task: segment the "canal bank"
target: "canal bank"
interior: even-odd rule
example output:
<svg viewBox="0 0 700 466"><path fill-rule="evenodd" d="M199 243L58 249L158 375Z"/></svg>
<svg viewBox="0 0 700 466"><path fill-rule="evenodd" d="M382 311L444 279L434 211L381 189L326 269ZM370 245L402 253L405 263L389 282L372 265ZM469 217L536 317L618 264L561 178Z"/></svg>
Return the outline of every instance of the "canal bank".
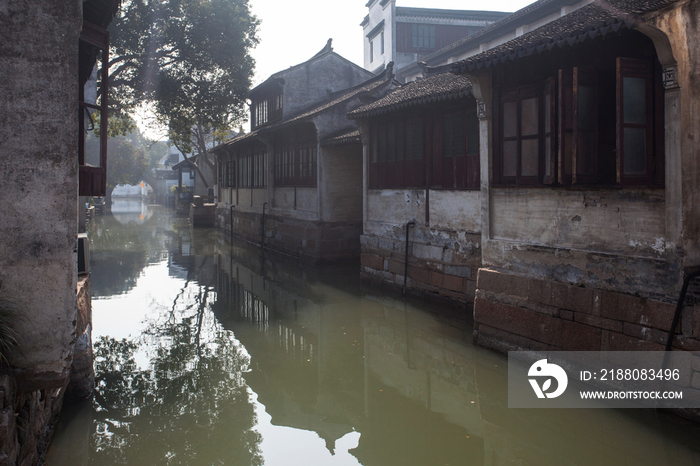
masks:
<svg viewBox="0 0 700 466"><path fill-rule="evenodd" d="M507 358L471 344L472 326L443 316L437 307L398 299L360 286L356 268L311 268L229 242L219 231L192 228L163 208L148 209L152 214L139 223L106 216L93 237L93 309L97 388L93 401L66 408L58 424L48 464L204 464L299 465L565 464L696 464L700 455L699 426L664 412L649 410L527 410L507 408Z"/></svg>

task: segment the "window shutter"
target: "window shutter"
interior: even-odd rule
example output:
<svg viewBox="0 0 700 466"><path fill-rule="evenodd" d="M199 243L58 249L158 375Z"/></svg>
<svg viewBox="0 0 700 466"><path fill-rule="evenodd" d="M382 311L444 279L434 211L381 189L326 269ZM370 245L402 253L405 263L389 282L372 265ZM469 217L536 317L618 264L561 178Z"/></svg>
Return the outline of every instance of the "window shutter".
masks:
<svg viewBox="0 0 700 466"><path fill-rule="evenodd" d="M578 184L591 183L597 181L598 169L598 112L597 89L597 75L589 71L584 71L577 67L573 68L573 132L572 165L574 169L572 175L572 184Z"/></svg>
<svg viewBox="0 0 700 466"><path fill-rule="evenodd" d="M617 182L623 184L652 184L653 179L654 155L654 110L652 65L648 60L642 60L618 57L616 65L616 102L617 124L616 142L617 156Z"/></svg>

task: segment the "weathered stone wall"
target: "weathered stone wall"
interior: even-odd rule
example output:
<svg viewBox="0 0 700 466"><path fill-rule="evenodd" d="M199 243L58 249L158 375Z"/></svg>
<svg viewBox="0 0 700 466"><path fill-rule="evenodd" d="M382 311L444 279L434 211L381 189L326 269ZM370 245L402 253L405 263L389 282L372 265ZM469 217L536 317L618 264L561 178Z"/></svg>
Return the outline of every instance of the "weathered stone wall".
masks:
<svg viewBox="0 0 700 466"><path fill-rule="evenodd" d="M345 145L322 147L323 155L321 168L322 172L321 178L322 182L320 191L321 219L325 221L345 221L358 223L362 221L362 148L358 145Z"/></svg>
<svg viewBox="0 0 700 466"><path fill-rule="evenodd" d="M359 239L362 229L361 222L323 222L292 218L285 216L266 214L265 219L264 242L265 248L293 256L314 263L322 263L355 258L359 257L360 251ZM242 212L233 210L233 224L234 236L245 240L257 245L261 245L262 231L261 225L262 214L254 212ZM226 208L218 208L216 214L217 227L230 234L231 228L231 210Z"/></svg>
<svg viewBox="0 0 700 466"><path fill-rule="evenodd" d="M329 92L335 92L350 88L372 77L372 74L335 53L329 53L291 68L279 74L285 80L283 96L283 117L287 119L317 103L327 100Z"/></svg>
<svg viewBox="0 0 700 466"><path fill-rule="evenodd" d="M429 191L429 202L424 189L384 189L367 191L367 210L362 239L361 273L362 279L396 288L402 288L404 283L406 240L406 222L416 222L409 230L408 272L406 283L407 293L434 298L472 302L474 297L476 273L481 264L480 205L480 193L476 191ZM431 222L426 226L426 216Z"/></svg>
<svg viewBox="0 0 700 466"><path fill-rule="evenodd" d="M664 351L676 306L672 303L589 287L572 286L545 279L531 278L501 270L483 268L479 270L474 314L475 322L475 339L480 344L504 351L519 348L543 350L607 351ZM695 351L700 350L700 305L684 307L673 344L674 348Z"/></svg>
<svg viewBox="0 0 700 466"><path fill-rule="evenodd" d="M16 379L11 374L3 373L0 377L0 444L0 464L26 466L39 464L43 462L52 434L52 428L58 416L62 404L64 391L60 389L45 389L28 392L18 392Z"/></svg>
<svg viewBox="0 0 700 466"><path fill-rule="evenodd" d="M700 192L697 188L700 184L700 161L697 156L700 151L700 137L698 133L700 117L700 82L697 78L700 73L700 50L695 46L700 38L700 5L694 1L684 0L645 19L647 24L654 31L642 30L653 38L665 72L675 78L675 83L667 85L665 102L666 110L666 181L669 241L683 252L683 267L700 265ZM654 36L655 31L662 35L661 39Z"/></svg>
<svg viewBox="0 0 700 466"><path fill-rule="evenodd" d="M0 6L0 109L0 169L5 178L0 185L0 234L0 271L1 293L18 301L22 313L18 329L22 354L10 354L10 360L17 374L21 391L62 387L67 383L71 362L71 348L75 333L77 259L76 252L78 220L77 210L78 134L77 108L78 92L78 43L82 22L82 2L78 0L63 2L36 2L12 0Z"/></svg>
<svg viewBox="0 0 700 466"><path fill-rule="evenodd" d="M481 252L479 248L480 235L443 231L417 226L410 229L409 235L407 276L405 269L405 255L406 247L404 226L395 226L392 236L385 231L382 236L364 234L361 238L361 279L397 289L403 288L405 276L407 293L429 298L472 302L474 296L476 273L481 263Z"/></svg>

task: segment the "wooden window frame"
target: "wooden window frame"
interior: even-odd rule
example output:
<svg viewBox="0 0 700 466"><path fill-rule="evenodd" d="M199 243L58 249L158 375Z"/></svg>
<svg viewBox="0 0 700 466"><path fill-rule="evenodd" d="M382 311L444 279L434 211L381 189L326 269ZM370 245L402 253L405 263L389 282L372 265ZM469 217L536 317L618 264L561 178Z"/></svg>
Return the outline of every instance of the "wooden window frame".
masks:
<svg viewBox="0 0 700 466"><path fill-rule="evenodd" d="M658 125L655 107L654 91L653 66L649 61L622 57L617 57L616 62L616 149L617 183L623 185L654 185L655 153L662 150L654 143L655 135L655 125ZM624 122L624 78L640 78L645 80L645 123L641 124L628 123ZM645 133L645 149L644 172L639 174L625 174L625 160L624 133L625 129L643 129Z"/></svg>
<svg viewBox="0 0 700 466"><path fill-rule="evenodd" d="M426 120L424 116L418 115L410 115L403 118L381 118L370 121L369 164L369 189L416 188L425 187L426 183L425 175L427 158L426 135Z"/></svg>
<svg viewBox="0 0 700 466"><path fill-rule="evenodd" d="M475 105L463 105L457 108L437 113L433 121L432 179L431 189L456 190L475 190L480 189L479 134L479 125ZM472 135L476 140L471 142L470 131L470 126L472 130ZM454 142L461 139L461 144ZM461 127L461 131L457 128Z"/></svg>
<svg viewBox="0 0 700 466"><path fill-rule="evenodd" d="M106 196L107 192L106 181L107 159L108 126L109 58L109 32L88 22L84 22L80 37L80 47L95 47L102 52L101 62L100 89L100 104L85 103L84 84L79 82L79 110L78 117L79 127L78 150L79 180L79 196ZM86 148L86 114L90 109L100 111L100 166L87 165L85 152ZM81 61L86 54L80 53Z"/></svg>
<svg viewBox="0 0 700 466"><path fill-rule="evenodd" d="M664 136L663 93L660 82L660 65L650 58L640 59L617 56L615 62L614 106L610 101L603 107L601 86L609 84L608 78L604 81L599 76L603 69L580 67L560 69L553 75L543 80L539 86L534 84L494 87L494 160L493 184L498 185L620 186L664 186ZM538 127L539 149L539 168L537 177L523 177L521 153L522 101L535 95L539 96ZM644 78L645 106L644 123L629 123L624 121L624 81L626 77ZM645 140L644 171L637 174L625 174L624 128L644 129ZM601 161L601 115L608 107L615 108L615 153L616 173L607 170L611 161L606 149L606 161ZM515 103L515 136L504 137L505 105ZM505 175L505 142L515 141L515 175ZM611 72L610 67L605 67L605 73ZM549 160L545 152L548 148L550 153ZM613 89L606 89L611 96Z"/></svg>
<svg viewBox="0 0 700 466"><path fill-rule="evenodd" d="M315 141L310 141L305 143L284 143L277 145L274 154L274 166L275 186L284 187L317 187L318 156L317 145Z"/></svg>
<svg viewBox="0 0 700 466"><path fill-rule="evenodd" d="M499 94L498 109L496 116L498 125L496 150L498 163L494 163L495 173L499 183L503 185L534 185L541 184L541 174L543 170L544 119L542 86L529 84L525 85L514 86L503 89L496 89ZM537 175L522 175L522 151L523 141L533 141L538 141L538 150L537 161L538 171ZM537 134L531 134L523 135L523 123L522 118L523 102L534 98L537 99ZM515 148L515 175L504 175L505 159L504 142L515 142ZM505 112L504 105L515 103L515 117L514 126L515 132L513 136L504 136L505 124L503 120Z"/></svg>
<svg viewBox="0 0 700 466"><path fill-rule="evenodd" d="M268 94L258 99L252 100L250 108L251 112L251 129L256 129L282 119L283 113L283 93L281 89L280 91Z"/></svg>

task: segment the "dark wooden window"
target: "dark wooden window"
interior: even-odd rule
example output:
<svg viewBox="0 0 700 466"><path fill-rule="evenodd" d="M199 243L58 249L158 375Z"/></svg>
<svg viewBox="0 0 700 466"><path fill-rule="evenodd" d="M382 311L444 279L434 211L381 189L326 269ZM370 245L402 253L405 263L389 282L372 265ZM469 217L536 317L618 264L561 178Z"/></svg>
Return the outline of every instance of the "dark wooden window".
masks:
<svg viewBox="0 0 700 466"><path fill-rule="evenodd" d="M522 86L503 92L500 110L501 117L500 134L500 175L501 181L519 184L535 184L539 181L540 155L542 146L543 124L541 120L541 99L537 88L533 86Z"/></svg>
<svg viewBox="0 0 700 466"><path fill-rule="evenodd" d="M255 150L240 154L239 153L237 158L238 164L238 186L242 188L263 188L267 186L267 153L262 150ZM229 176L235 179L235 166Z"/></svg>
<svg viewBox="0 0 700 466"><path fill-rule="evenodd" d="M437 189L479 189L478 120L475 107L470 106L457 111L443 114L440 119L436 119L433 138L434 154L432 158L433 165L432 178L432 188Z"/></svg>
<svg viewBox="0 0 700 466"><path fill-rule="evenodd" d="M617 182L625 184L650 184L653 178L654 170L654 106L652 72L652 66L648 61L623 58L618 58L616 63L617 115Z"/></svg>
<svg viewBox="0 0 700 466"><path fill-rule="evenodd" d="M219 164L219 186L222 188L232 188L236 187L236 162L237 160L233 154L225 154L220 156L218 160Z"/></svg>
<svg viewBox="0 0 700 466"><path fill-rule="evenodd" d="M270 94L262 98L254 99L251 104L251 124L252 130L276 121L282 118L283 100L282 91Z"/></svg>
<svg viewBox="0 0 700 466"><path fill-rule="evenodd" d="M663 185L663 92L660 86L660 79L654 79L654 62L651 58L635 59L617 57L601 64L591 59L589 66L576 66L566 69L560 69L537 84L518 86L503 86L495 91L498 104L495 109L496 139L494 146L494 182L502 184L533 185L593 185L608 184ZM451 142L443 137L446 146ZM443 167L443 178L447 175Z"/></svg>
<svg viewBox="0 0 700 466"><path fill-rule="evenodd" d="M79 48L80 65L79 106L79 138L78 142L79 152L79 196L106 196L107 135L108 125L108 100L109 32L85 21L80 37ZM86 95L86 82L94 65L95 56L101 61L98 82L100 93L99 97ZM94 119L99 111L99 146L93 154L87 151L86 137L95 131L97 126Z"/></svg>
<svg viewBox="0 0 700 466"><path fill-rule="evenodd" d="M315 142L296 143L287 141L276 147L274 172L275 176L275 186L284 186L315 187L317 182L317 150Z"/></svg>
<svg viewBox="0 0 700 466"><path fill-rule="evenodd" d="M371 188L396 188L425 186L424 143L425 122L421 117L415 116L410 118L383 121L379 120L372 122L370 132L370 151L369 184Z"/></svg>
<svg viewBox="0 0 700 466"><path fill-rule="evenodd" d="M418 24L412 24L412 46L416 49L435 49L435 26Z"/></svg>
<svg viewBox="0 0 700 466"><path fill-rule="evenodd" d="M369 187L377 189L425 187L427 182L433 189L479 189L479 130L474 101L455 106L447 110L439 108L406 117L391 116L370 121L369 160ZM433 172L429 181L426 174L429 166Z"/></svg>

